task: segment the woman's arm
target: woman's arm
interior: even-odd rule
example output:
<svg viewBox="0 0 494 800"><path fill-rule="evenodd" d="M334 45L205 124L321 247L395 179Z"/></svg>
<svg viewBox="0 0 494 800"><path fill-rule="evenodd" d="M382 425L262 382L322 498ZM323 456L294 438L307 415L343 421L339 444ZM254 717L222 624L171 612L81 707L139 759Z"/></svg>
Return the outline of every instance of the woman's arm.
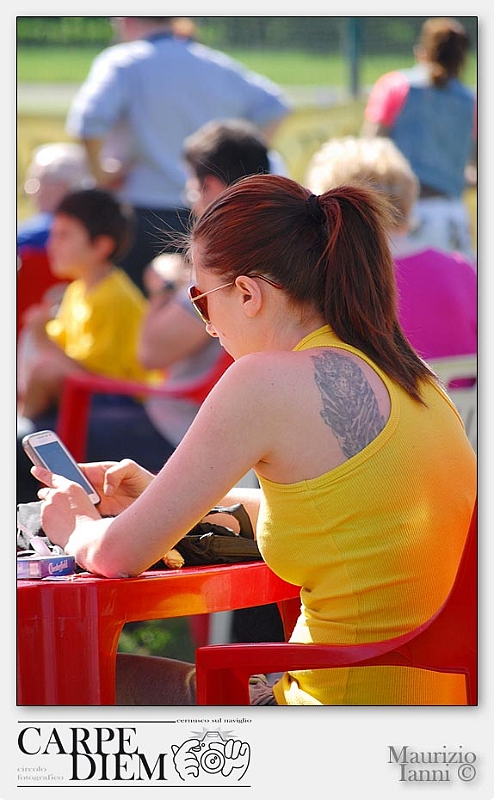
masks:
<svg viewBox="0 0 494 800"><path fill-rule="evenodd" d="M66 551L75 556L78 563L89 571L108 576L136 575L149 567L174 545L217 504L242 499L255 526L257 515L256 490L230 490L250 468L269 455L271 445L272 413L263 399L266 393L257 373L253 368L253 357L246 357L233 364L210 393L181 443L162 469L141 495L115 519L101 519L77 485L67 483L54 476L50 482L52 487L62 487L62 493L70 497L60 498L60 492L48 492L48 504L58 503L62 508L63 528L67 535ZM43 516L43 527L49 538L54 532L49 513ZM61 528L59 511L56 527Z"/></svg>

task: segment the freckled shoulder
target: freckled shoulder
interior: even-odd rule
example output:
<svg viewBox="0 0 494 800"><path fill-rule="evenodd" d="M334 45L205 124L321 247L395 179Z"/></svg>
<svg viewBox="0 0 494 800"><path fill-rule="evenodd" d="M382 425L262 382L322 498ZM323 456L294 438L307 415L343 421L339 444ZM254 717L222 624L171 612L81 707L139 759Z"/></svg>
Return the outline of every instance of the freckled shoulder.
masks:
<svg viewBox="0 0 494 800"><path fill-rule="evenodd" d="M243 356L229 367L220 380L219 384L226 390L230 390L236 393L247 392L252 399L258 396L265 397L269 391L274 389L278 395L283 396L289 391L292 384L300 384L302 377L302 370L307 369L313 370L308 352L278 351L264 351Z"/></svg>

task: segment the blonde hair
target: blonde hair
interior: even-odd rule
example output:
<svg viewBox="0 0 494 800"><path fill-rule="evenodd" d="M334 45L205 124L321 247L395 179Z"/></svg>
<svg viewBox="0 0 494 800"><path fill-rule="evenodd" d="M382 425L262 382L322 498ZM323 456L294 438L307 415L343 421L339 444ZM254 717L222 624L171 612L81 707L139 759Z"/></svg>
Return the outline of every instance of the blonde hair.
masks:
<svg viewBox="0 0 494 800"><path fill-rule="evenodd" d="M396 226L410 223L412 208L418 196L419 183L408 161L390 139L385 137L361 138L350 136L328 140L313 155L306 170L305 184L313 193L318 195L336 187L351 184L363 184L384 193L392 204L396 217Z"/></svg>

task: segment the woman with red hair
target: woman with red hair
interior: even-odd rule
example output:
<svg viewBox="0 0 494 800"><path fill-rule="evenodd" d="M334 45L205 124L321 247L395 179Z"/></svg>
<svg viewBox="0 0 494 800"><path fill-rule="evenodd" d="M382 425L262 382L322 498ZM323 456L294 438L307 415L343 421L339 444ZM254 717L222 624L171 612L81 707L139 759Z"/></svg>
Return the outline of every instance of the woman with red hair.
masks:
<svg viewBox="0 0 494 800"><path fill-rule="evenodd" d="M43 528L50 539L63 546L87 570L105 576L137 575L154 563L217 503L243 502L252 519L262 556L275 572L301 588L301 613L290 639L295 642L359 643L396 637L427 621L445 601L455 579L476 497L476 460L460 417L433 374L409 344L397 321L394 270L387 234L390 212L384 197L369 188L341 186L318 196L290 179L269 174L244 178L222 192L195 222L187 240L194 282L189 297L211 333L235 359L207 398L181 443L156 477L129 461L84 465L84 471L103 498L96 510L79 486L35 466L32 473L48 487L41 489ZM260 676L251 687L252 705L464 704L463 677L395 667L285 672L272 686ZM117 667L117 696L119 704L172 705L195 704L194 667L181 661L121 654ZM259 489L230 489L251 467L257 472Z"/></svg>

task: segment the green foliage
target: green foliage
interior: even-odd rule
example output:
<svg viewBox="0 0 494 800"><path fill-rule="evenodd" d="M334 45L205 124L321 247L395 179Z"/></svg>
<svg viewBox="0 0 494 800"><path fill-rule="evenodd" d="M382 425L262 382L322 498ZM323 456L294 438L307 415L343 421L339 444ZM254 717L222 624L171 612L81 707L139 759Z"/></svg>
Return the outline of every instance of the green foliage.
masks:
<svg viewBox="0 0 494 800"><path fill-rule="evenodd" d="M50 16L38 17L17 17L17 40L19 44L25 46L45 44L50 45L64 45L77 44L87 46L94 44L100 49L111 43L113 32L109 17L54 17Z"/></svg>
<svg viewBox="0 0 494 800"><path fill-rule="evenodd" d="M154 620L143 622L129 623L125 625L120 636L118 648L119 652L175 658L187 661L194 661L194 646L191 639L187 617L162 620Z"/></svg>
<svg viewBox="0 0 494 800"><path fill-rule="evenodd" d="M228 50L246 47L293 50L324 53L335 52L347 45L350 30L357 33L367 53L397 52L403 54L411 50L417 39L421 26L427 17L411 16L363 16L355 17L333 16L216 16L191 18L196 26L199 40L210 46ZM114 40L110 17L34 17L24 16L17 18L17 38L20 45L33 44L98 45L102 48ZM458 16L458 20L464 25L472 40L472 51L476 52L478 20L476 16Z"/></svg>

